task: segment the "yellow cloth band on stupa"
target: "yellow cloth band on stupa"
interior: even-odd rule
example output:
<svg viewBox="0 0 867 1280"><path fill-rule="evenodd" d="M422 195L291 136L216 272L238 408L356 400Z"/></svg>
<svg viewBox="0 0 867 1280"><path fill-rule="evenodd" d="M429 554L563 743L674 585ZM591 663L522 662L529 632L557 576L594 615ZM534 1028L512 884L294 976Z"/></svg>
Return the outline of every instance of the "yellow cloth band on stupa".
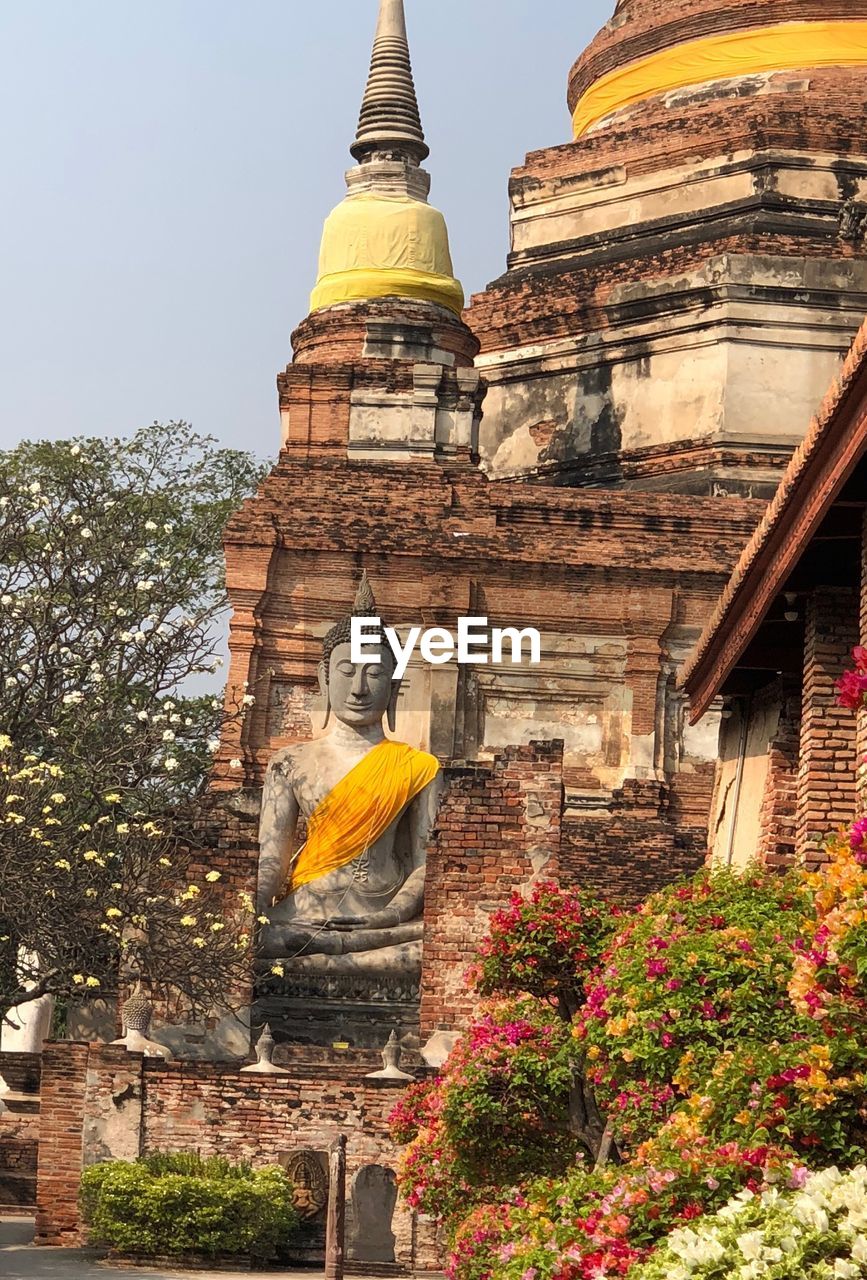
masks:
<svg viewBox="0 0 867 1280"><path fill-rule="evenodd" d="M347 302L395 296L434 302L460 314L464 301L463 289L454 276L446 224L441 212L423 201L406 195L366 192L348 195L330 214L324 226L319 260L318 279L311 297L311 311Z"/></svg>
<svg viewBox="0 0 867 1280"><path fill-rule="evenodd" d="M867 66L867 19L830 21L799 21L754 28L692 40L631 63L603 77L584 92L573 114L574 138L579 139L594 125L619 109L660 94L723 79L780 71L837 66Z"/></svg>
<svg viewBox="0 0 867 1280"><path fill-rule="evenodd" d="M345 302L391 297L411 298L436 303L459 315L464 307L464 293L461 284L455 279L406 268L367 268L346 271L325 276L319 280L311 295L310 312Z"/></svg>
<svg viewBox="0 0 867 1280"><path fill-rule="evenodd" d="M307 839L297 856L288 886L291 892L351 863L376 842L407 806L439 773L439 763L435 757L406 745L387 740L372 749L329 793L316 808L308 821Z"/></svg>

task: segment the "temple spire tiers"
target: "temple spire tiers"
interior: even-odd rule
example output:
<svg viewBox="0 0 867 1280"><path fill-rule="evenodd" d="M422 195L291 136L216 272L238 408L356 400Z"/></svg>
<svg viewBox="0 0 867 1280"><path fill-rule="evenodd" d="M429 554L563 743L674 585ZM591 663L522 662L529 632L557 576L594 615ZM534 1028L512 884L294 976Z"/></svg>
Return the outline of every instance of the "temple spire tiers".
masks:
<svg viewBox="0 0 867 1280"><path fill-rule="evenodd" d="M412 71L403 0L381 0L368 80L360 114L356 138L351 149L353 156L362 164L378 153L385 156L393 152L419 165L429 154L422 126Z"/></svg>

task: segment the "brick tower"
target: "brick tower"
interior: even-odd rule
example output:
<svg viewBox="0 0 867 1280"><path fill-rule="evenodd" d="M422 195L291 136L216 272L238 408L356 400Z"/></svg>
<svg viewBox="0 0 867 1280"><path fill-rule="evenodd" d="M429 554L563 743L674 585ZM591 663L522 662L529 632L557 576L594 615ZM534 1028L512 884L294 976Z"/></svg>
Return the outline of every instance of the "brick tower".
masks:
<svg viewBox="0 0 867 1280"><path fill-rule="evenodd" d="M615 14L571 69L568 94L575 141L531 154L511 179L511 250L506 273L473 301L468 320L483 345L477 365L489 383L481 442L486 468L494 475L537 474L565 484L619 485L698 494L724 491L769 496L794 445L799 441L867 307L867 250L864 239L867 151L862 124L867 104L867 0L619 0Z"/></svg>

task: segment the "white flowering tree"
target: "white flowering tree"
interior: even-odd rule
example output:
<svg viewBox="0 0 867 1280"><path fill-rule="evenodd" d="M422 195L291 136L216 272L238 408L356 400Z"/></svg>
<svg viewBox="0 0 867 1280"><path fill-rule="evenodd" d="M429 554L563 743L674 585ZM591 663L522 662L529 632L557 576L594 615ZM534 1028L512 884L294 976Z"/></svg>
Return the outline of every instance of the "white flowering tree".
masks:
<svg viewBox="0 0 867 1280"><path fill-rule="evenodd" d="M225 450L181 424L154 425L125 440L83 439L66 443L26 443L0 455L0 1014L46 993L61 997L114 988L120 972L165 999L174 993L189 1012L206 1010L232 983L245 959L251 923L249 898L229 895L207 859L208 771L225 715L216 675L225 602L221 535L226 519L259 480L261 468L249 454Z"/></svg>

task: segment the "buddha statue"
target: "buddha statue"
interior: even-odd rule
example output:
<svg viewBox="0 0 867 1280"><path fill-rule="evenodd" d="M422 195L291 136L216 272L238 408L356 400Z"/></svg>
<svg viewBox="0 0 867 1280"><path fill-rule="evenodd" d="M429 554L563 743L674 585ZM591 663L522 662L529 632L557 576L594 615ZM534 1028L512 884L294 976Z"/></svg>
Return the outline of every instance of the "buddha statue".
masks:
<svg viewBox="0 0 867 1280"><path fill-rule="evenodd" d="M293 971L397 973L410 974L420 972L426 850L439 796L439 764L434 757L385 736L384 720L393 734L399 685L394 679L394 656L385 642L376 659L353 664L351 650L351 616L376 617L376 603L365 573L350 617L344 618L325 637L318 678L326 709L322 736L278 751L270 763L263 792L259 835L258 910L269 919L260 936L265 956L290 962ZM306 820L306 840L297 839L300 819Z"/></svg>

